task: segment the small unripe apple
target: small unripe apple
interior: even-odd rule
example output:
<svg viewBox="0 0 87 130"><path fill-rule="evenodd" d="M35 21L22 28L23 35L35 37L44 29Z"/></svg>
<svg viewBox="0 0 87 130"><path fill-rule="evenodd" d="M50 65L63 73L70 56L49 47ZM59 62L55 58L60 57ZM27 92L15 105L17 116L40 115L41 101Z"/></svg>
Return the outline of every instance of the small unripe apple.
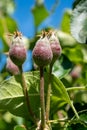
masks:
<svg viewBox="0 0 87 130"><path fill-rule="evenodd" d="M45 36L44 38L40 38L37 42L33 50L33 58L35 62L39 67L43 67L51 63L53 55L52 52L49 42L47 37Z"/></svg>
<svg viewBox="0 0 87 130"><path fill-rule="evenodd" d="M17 66L21 66L24 62L26 58L26 48L24 46L23 40L21 36L20 38L19 32L17 36L17 33L12 42L12 44L9 51L9 55L11 59Z"/></svg>
<svg viewBox="0 0 87 130"><path fill-rule="evenodd" d="M53 54L53 58L51 63L53 63L60 57L61 53L62 50L58 39L54 33L55 32L53 32L50 37L49 40L51 48Z"/></svg>
<svg viewBox="0 0 87 130"><path fill-rule="evenodd" d="M18 66L17 66L13 63L9 57L7 59L6 70L12 75L16 75L20 74L20 72Z"/></svg>

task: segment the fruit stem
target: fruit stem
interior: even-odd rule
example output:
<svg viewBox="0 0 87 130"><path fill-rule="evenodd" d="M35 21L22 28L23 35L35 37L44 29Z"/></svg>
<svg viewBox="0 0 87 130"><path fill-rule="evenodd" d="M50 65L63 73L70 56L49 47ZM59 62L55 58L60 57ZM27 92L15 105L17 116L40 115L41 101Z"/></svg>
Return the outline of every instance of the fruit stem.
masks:
<svg viewBox="0 0 87 130"><path fill-rule="evenodd" d="M43 67L40 67L40 98L41 112L41 130L44 130L46 124L45 119L45 105L44 92L44 73L43 69L44 71Z"/></svg>
<svg viewBox="0 0 87 130"><path fill-rule="evenodd" d="M23 88L23 92L25 97L26 103L28 110L30 116L31 116L34 123L37 124L37 121L35 116L32 110L30 105L30 101L28 93L27 86L23 72L22 67L21 65L20 69L21 73L21 83Z"/></svg>
<svg viewBox="0 0 87 130"><path fill-rule="evenodd" d="M52 67L52 65L50 65L49 80L47 93L47 98L46 102L47 100L46 105L46 119L48 122L49 118L50 108L50 99L51 87L51 82L50 84L51 79Z"/></svg>

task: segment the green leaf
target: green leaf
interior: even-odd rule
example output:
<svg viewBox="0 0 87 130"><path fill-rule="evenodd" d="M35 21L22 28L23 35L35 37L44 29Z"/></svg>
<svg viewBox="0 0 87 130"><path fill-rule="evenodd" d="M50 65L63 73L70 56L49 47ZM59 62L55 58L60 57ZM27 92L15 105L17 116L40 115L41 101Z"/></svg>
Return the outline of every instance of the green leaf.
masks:
<svg viewBox="0 0 87 130"><path fill-rule="evenodd" d="M3 51L8 51L8 46L4 40L3 36L4 32L5 34L4 29L3 25L4 27L3 22L3 21L0 17L0 38L2 39L3 45Z"/></svg>
<svg viewBox="0 0 87 130"><path fill-rule="evenodd" d="M26 105L25 100L23 93L22 87L20 83L20 76L18 75L19 76L12 77L8 79L1 83L0 88L0 109L4 110L8 110L9 111L15 115L20 116L24 118L29 119L31 118L30 115L28 117L28 113ZM52 75L51 80L52 88L51 105L51 114L56 113L59 108L65 106L63 105L67 103L70 104L72 106L71 102L65 87L61 81L56 76ZM39 83L40 81L39 76L39 72L36 71L32 72L24 73L24 74L28 88L28 93L30 98L30 102L32 110L33 110L37 117L39 117L40 111L39 112L40 105L39 88L40 84ZM47 91L48 79L48 73L45 73L45 92Z"/></svg>
<svg viewBox="0 0 87 130"><path fill-rule="evenodd" d="M75 46L77 42L76 41L70 34L63 32L59 30L57 32L57 36L61 44L61 45L65 47L66 46L70 46L71 47ZM67 41L67 39L68 39L68 40Z"/></svg>
<svg viewBox="0 0 87 130"><path fill-rule="evenodd" d="M83 53L80 47L79 46L72 48L68 48L68 47L63 50L63 52L69 59L71 61L75 63L78 63L83 62Z"/></svg>
<svg viewBox="0 0 87 130"><path fill-rule="evenodd" d="M6 15L12 14L14 12L15 6L15 2L11 0L6 0L8 1L1 0L0 2L0 6L1 14Z"/></svg>
<svg viewBox="0 0 87 130"><path fill-rule="evenodd" d="M52 71L53 74L61 79L65 77L70 71L70 69L64 69L62 65L60 63L58 59L54 64L52 69L53 73Z"/></svg>
<svg viewBox="0 0 87 130"><path fill-rule="evenodd" d="M80 117L81 121L85 123L87 128L87 110L82 110L84 111L80 112Z"/></svg>
<svg viewBox="0 0 87 130"><path fill-rule="evenodd" d="M41 23L42 21L43 23L43 19L44 20L48 17L49 13L48 12L43 4L39 5L35 5L35 7L33 7L32 11L34 19L34 22L36 27L40 25Z"/></svg>
<svg viewBox="0 0 87 130"><path fill-rule="evenodd" d="M81 0L75 0L73 4L73 9L76 7Z"/></svg>
<svg viewBox="0 0 87 130"><path fill-rule="evenodd" d="M2 24L2 19L0 17L0 37L3 35L4 31Z"/></svg>
<svg viewBox="0 0 87 130"><path fill-rule="evenodd" d="M14 127L14 130L27 130L24 126L20 126L18 125Z"/></svg>
<svg viewBox="0 0 87 130"><path fill-rule="evenodd" d="M78 91L75 96L74 98L74 102L83 103L81 102L87 103L87 89L86 89L82 91Z"/></svg>
<svg viewBox="0 0 87 130"><path fill-rule="evenodd" d="M7 17L0 18L0 37L3 43L3 51L8 51L9 48L7 42L8 44L7 39L9 38L5 38L9 36L5 36L8 34L6 33L13 33L16 29L17 31L17 27L18 28L16 23L15 20L14 20L9 16L5 16Z"/></svg>
<svg viewBox="0 0 87 130"><path fill-rule="evenodd" d="M9 32L12 33L18 29L17 25L15 20L8 16L6 17L5 18L7 27Z"/></svg>
<svg viewBox="0 0 87 130"><path fill-rule="evenodd" d="M71 10L66 10L64 14L62 19L61 26L62 31L70 34L70 18L72 13Z"/></svg>
<svg viewBox="0 0 87 130"><path fill-rule="evenodd" d="M51 83L52 87L51 85L52 91L51 104L51 114L54 114L52 113L57 112L57 110L65 104L67 103L71 105L71 102L68 94L65 87L61 81L60 82L60 78L59 80L56 76L52 75L51 79Z"/></svg>
<svg viewBox="0 0 87 130"><path fill-rule="evenodd" d="M3 52L8 52L9 51L9 47L4 36L2 36L1 39L2 39L3 47Z"/></svg>
<svg viewBox="0 0 87 130"><path fill-rule="evenodd" d="M15 115L20 116L26 118L31 118L28 115L27 107L26 106L25 99L23 93L22 87L19 81L20 81L19 76L14 76L16 77L12 77L6 80L2 83L1 82L0 89L0 109L5 109L9 111ZM32 110L36 113L37 116L39 116L39 109L40 105L39 98L39 88L38 90L39 82L39 73L37 72L29 72L31 73L26 73L24 74L28 88L28 92L30 99L31 106Z"/></svg>
<svg viewBox="0 0 87 130"><path fill-rule="evenodd" d="M87 130L87 110L84 110L80 112L79 111L80 119L78 120L73 117L73 118L70 123L67 123L67 128L63 130L73 130L75 127L75 130Z"/></svg>
<svg viewBox="0 0 87 130"><path fill-rule="evenodd" d="M87 0L82 0L79 2L78 3L75 7L72 14L71 21L71 32L74 37L78 42L82 43L86 43L87 37Z"/></svg>

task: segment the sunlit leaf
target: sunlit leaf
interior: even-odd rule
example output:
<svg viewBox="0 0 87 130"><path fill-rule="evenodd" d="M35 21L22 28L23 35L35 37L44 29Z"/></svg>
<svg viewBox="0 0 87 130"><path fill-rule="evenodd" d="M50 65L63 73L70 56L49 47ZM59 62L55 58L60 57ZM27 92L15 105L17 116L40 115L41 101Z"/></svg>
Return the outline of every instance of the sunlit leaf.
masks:
<svg viewBox="0 0 87 130"><path fill-rule="evenodd" d="M65 104L67 103L71 105L71 102L68 94L65 87L61 81L60 80L60 79L53 75L52 75L51 79L52 87L51 86L52 90L51 104L51 114L55 112L57 112L57 110Z"/></svg>
<svg viewBox="0 0 87 130"><path fill-rule="evenodd" d="M78 42L82 43L86 43L87 37L87 0L82 0L79 2L78 3L75 7L72 14L71 21L71 32L74 37Z"/></svg>
<svg viewBox="0 0 87 130"><path fill-rule="evenodd" d="M8 35L6 34L11 33L13 33L16 29L17 31L17 27L18 28L16 23L14 19L13 19L9 16L5 16L7 17L0 18L0 37L3 43L3 51L8 51L9 47L8 46L8 40L7 42L8 38Z"/></svg>
<svg viewBox="0 0 87 130"><path fill-rule="evenodd" d="M2 24L2 20L0 18L0 37L3 35L4 31Z"/></svg>
<svg viewBox="0 0 87 130"><path fill-rule="evenodd" d="M77 42L76 41L71 35L62 31L58 30L57 33L57 35L59 39L61 45L64 46L71 46L69 47L75 46Z"/></svg>
<svg viewBox="0 0 87 130"><path fill-rule="evenodd" d="M33 7L32 11L34 19L35 26L39 26L42 21L43 23L43 19L44 20L48 17L49 13L48 12L43 4L39 5L35 5L35 7Z"/></svg>
<svg viewBox="0 0 87 130"><path fill-rule="evenodd" d="M15 20L8 16L6 17L5 18L6 22L6 26L7 26L9 32L12 33L18 29L17 24Z"/></svg>
<svg viewBox="0 0 87 130"><path fill-rule="evenodd" d="M74 48L68 48L68 47L63 50L63 52L69 59L71 61L75 63L78 63L83 62L83 53L80 47L78 46Z"/></svg>
<svg viewBox="0 0 87 130"><path fill-rule="evenodd" d="M22 87L19 81L20 81L19 76L15 76L17 77L11 77L10 79L6 80L2 83L1 82L0 89L0 109L5 109L9 111L15 115L20 116L27 118L28 118L28 114L23 93ZM24 75L26 79L26 82L28 86L28 90L30 99L31 106L34 112L38 117L39 115L40 100L39 97L39 73L37 72L32 72L28 73L25 73ZM55 77L57 76L52 75L52 100L51 104L52 112L56 110L60 107L67 103L69 103L70 105L70 100L67 92L64 86L61 81L57 78ZM46 73L45 76L45 86L49 85L48 84L48 78L49 78ZM53 109L54 105L56 105L55 109ZM45 88L46 90L46 87Z"/></svg>
<svg viewBox="0 0 87 130"><path fill-rule="evenodd" d="M27 118L29 118L28 113L26 106L25 99L23 93L22 87L19 81L20 81L19 76L15 76L17 77L12 77L7 80L4 81L0 86L0 109L5 109L9 111L15 115ZM25 76L28 87L29 90L28 90L30 98L31 106L33 110L36 114L36 115L40 115L37 113L39 113L39 109L38 111L40 105L39 100L39 95L38 91L39 92L38 88L39 84L38 72L33 73L33 72L29 73L29 74L27 73L23 76Z"/></svg>
<svg viewBox="0 0 87 130"><path fill-rule="evenodd" d="M15 6L14 0L6 0L8 1L1 0L0 3L0 8L1 14L6 15L12 14L14 12Z"/></svg>
<svg viewBox="0 0 87 130"><path fill-rule="evenodd" d="M25 100L23 93L22 87L20 83L20 76L18 75L19 76L12 77L6 80L2 83L1 82L0 89L0 109L7 110L14 114L15 115L23 117L27 119L29 118L29 119L31 118L29 114L28 113ZM52 74L51 81L52 90L51 103L51 114L55 113L59 108L64 106L64 104L68 104L67 103L71 105L71 102L65 87L61 81L60 80L60 79L53 75ZM39 89L40 81L39 76L39 72L35 71L37 72L29 72L24 74L28 88L28 93L30 98L30 102L32 110L33 110L37 117L39 117L40 112L39 110L40 106ZM44 76L45 78L45 92L47 91L47 87L49 80L48 72L47 74L46 72Z"/></svg>
<svg viewBox="0 0 87 130"><path fill-rule="evenodd" d="M61 26L62 31L70 34L70 18L72 13L71 10L66 10L64 14L62 19Z"/></svg>
<svg viewBox="0 0 87 130"><path fill-rule="evenodd" d="M2 19L0 19L0 38L2 39L3 45L3 51L8 51L8 46L4 40L3 35L5 33L4 28L4 24Z"/></svg>

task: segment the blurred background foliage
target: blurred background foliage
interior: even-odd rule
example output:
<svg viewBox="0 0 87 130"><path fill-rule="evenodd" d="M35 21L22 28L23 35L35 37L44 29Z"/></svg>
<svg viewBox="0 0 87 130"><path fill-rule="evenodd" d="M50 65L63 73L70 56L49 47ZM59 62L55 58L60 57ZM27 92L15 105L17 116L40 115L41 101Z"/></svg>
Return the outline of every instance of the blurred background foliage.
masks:
<svg viewBox="0 0 87 130"><path fill-rule="evenodd" d="M56 33L62 47L62 55L58 61L54 64L53 73L57 76L59 77L66 87L66 88L71 87L76 87L87 86L87 45L85 44L80 44L78 38L74 39L71 34L71 29L73 28L72 26L77 29L74 23L74 26L72 22L71 23L72 10L69 9L65 10L65 11L61 21L60 28L56 28ZM13 33L14 31L19 29L17 22L11 17L11 14L16 10L15 1L13 0L0 0L0 82L3 82L9 75L6 70L5 68L6 64L6 60L8 56L8 53L9 47L11 43L12 38L8 36L9 33ZM31 11L33 16L34 22L35 34L33 38L23 37L27 50L28 50L26 62L24 63L23 68L24 72L27 71L33 70L32 54L32 50L34 46L37 39L39 39L35 36L37 35L42 31L38 31L38 28L44 20L50 16L55 10L58 5L59 0L55 0L55 4L54 4L52 9L50 12L46 9L44 5L44 1L40 0L36 0L34 5ZM14 125L22 125L20 124L24 123L24 119L14 116L8 112L6 111L0 111L0 130L13 130ZM72 100L73 100L76 107L77 111L81 111L86 109L87 107L87 91L85 90L77 90L73 91L69 91L69 94ZM67 105L66 107L69 118L73 116L73 112L72 112L70 107L69 109ZM16 126L14 130L22 130L26 129L22 126L19 128ZM56 123L52 128L56 130L61 127L59 126L61 125L56 126ZM46 29L44 30L54 29L53 27L47 26L47 27L42 29ZM73 8L77 7L75 6L79 3L78 1L74 3ZM56 117L56 115L52 115L54 120ZM87 36L86 30L85 32L85 36ZM66 113L65 112L62 116L66 115ZM76 19L77 15L77 13L75 17ZM64 112L64 107L62 109ZM76 31L72 32L74 34L75 32ZM87 20L87 18L83 20ZM87 27L86 25L85 23L85 27ZM79 32L78 29L77 34ZM77 10L78 12L78 7ZM83 41L82 39L81 42Z"/></svg>

